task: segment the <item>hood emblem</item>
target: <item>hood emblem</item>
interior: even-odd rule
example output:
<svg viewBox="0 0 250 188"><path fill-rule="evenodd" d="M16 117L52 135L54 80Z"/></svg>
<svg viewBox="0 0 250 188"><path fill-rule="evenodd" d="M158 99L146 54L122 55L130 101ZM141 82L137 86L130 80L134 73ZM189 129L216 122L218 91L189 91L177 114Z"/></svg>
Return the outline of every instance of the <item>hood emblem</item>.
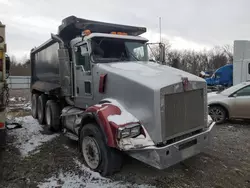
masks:
<svg viewBox="0 0 250 188"><path fill-rule="evenodd" d="M187 77L182 77L182 83L184 92L185 91L187 91L188 87L189 81Z"/></svg>

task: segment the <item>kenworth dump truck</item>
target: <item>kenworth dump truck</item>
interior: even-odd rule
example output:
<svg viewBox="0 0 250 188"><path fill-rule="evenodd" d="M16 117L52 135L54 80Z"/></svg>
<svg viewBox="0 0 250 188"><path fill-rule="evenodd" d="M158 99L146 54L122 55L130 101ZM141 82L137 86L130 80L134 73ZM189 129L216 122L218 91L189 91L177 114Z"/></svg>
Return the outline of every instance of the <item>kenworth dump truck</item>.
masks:
<svg viewBox="0 0 250 188"><path fill-rule="evenodd" d="M8 97L8 89L6 79L6 73L8 73L9 69L10 62L9 58L6 54L6 48L7 50L5 39L5 25L2 24L0 20L0 147L4 146L6 142L6 125L5 121L6 119L5 115Z"/></svg>
<svg viewBox="0 0 250 188"><path fill-rule="evenodd" d="M58 30L58 34L51 34L51 39L40 46L31 50L31 68L32 116L37 118L40 124L46 124L51 130L58 131L62 130L66 134L79 141L79 148L83 156L84 161L90 169L100 172L103 176L110 175L120 169L122 165L122 154L125 153L158 169L166 168L203 151L205 146L209 144L214 123L207 112L207 99L206 82L202 78L177 69L149 61L147 44L148 40L138 35L146 32L146 28L114 24L88 20L71 16L64 19Z"/></svg>

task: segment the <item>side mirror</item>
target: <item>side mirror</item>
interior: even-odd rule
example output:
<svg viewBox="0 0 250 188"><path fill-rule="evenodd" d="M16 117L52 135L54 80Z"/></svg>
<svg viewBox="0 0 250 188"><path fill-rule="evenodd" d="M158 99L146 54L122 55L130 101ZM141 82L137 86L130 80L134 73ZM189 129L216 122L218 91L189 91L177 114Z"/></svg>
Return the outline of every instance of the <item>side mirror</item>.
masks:
<svg viewBox="0 0 250 188"><path fill-rule="evenodd" d="M228 96L232 98L233 96L233 98L237 97L237 93L234 94L232 94Z"/></svg>

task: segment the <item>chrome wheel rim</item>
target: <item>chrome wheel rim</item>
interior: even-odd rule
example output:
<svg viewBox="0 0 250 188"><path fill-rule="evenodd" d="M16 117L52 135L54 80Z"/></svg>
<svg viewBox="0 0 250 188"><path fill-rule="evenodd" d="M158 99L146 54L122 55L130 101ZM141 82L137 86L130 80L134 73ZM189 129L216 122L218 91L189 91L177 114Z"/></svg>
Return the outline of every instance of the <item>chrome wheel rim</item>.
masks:
<svg viewBox="0 0 250 188"><path fill-rule="evenodd" d="M224 114L220 109L216 108L212 108L211 110L210 108L209 114L211 117L215 122L219 122L223 120L224 118Z"/></svg>
<svg viewBox="0 0 250 188"><path fill-rule="evenodd" d="M82 151L84 159L88 166L92 169L96 169L99 165L101 159L99 146L98 145L95 139L91 137L88 136L84 138L82 142Z"/></svg>

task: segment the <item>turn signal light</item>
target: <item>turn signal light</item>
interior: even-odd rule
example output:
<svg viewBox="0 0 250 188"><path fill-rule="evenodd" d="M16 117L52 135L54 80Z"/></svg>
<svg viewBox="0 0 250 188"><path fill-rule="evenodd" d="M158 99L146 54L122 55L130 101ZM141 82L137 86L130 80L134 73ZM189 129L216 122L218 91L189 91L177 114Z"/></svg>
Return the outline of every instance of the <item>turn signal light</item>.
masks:
<svg viewBox="0 0 250 188"><path fill-rule="evenodd" d="M111 34L124 35L129 35L127 33L123 32L111 32Z"/></svg>
<svg viewBox="0 0 250 188"><path fill-rule="evenodd" d="M4 54L2 50L0 50L0 59L3 59L4 58Z"/></svg>

